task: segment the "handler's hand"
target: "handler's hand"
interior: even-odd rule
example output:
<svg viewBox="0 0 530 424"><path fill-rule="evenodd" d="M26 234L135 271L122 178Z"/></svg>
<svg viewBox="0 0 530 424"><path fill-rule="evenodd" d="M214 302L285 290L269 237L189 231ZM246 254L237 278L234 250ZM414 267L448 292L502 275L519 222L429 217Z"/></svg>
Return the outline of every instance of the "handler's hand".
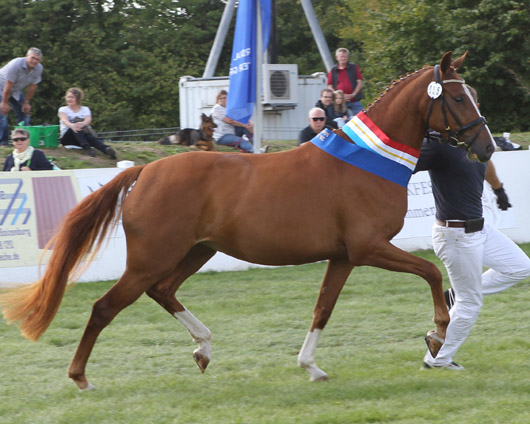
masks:
<svg viewBox="0 0 530 424"><path fill-rule="evenodd" d="M497 204L499 208L503 211L505 211L512 206L509 202L507 195L502 185L500 188L496 189L493 190L497 198Z"/></svg>

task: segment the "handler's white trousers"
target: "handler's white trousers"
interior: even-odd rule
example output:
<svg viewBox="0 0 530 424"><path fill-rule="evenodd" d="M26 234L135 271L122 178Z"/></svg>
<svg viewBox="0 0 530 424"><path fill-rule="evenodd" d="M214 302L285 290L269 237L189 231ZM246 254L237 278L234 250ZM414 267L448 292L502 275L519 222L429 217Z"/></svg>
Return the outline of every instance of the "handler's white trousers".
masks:
<svg viewBox="0 0 530 424"><path fill-rule="evenodd" d="M450 322L448 326L445 341L435 359L428 351L423 360L430 365L440 366L453 362L453 357L470 332L479 315L483 301L483 296L499 292L530 276L530 259L517 245L501 232L486 224L483 230L473 233L465 233L464 228L449 228L434 224L432 231L432 241L435 254L440 258L446 267L451 284L455 292L455 303L450 312ZM489 269L482 274L483 265Z"/></svg>

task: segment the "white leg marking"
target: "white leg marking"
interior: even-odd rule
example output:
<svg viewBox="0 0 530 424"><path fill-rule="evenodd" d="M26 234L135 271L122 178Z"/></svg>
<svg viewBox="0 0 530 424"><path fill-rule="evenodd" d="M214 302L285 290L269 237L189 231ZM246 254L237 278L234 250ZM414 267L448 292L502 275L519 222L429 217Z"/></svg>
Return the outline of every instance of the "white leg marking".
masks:
<svg viewBox="0 0 530 424"><path fill-rule="evenodd" d="M94 390L97 388L89 382L88 381L88 386L86 388L82 389L79 390L81 391L89 391Z"/></svg>
<svg viewBox="0 0 530 424"><path fill-rule="evenodd" d="M298 356L298 362L299 366L305 369L310 375L310 381L327 380L328 377L326 373L316 366L314 358L314 353L316 349L320 335L321 331L320 329L316 329L308 333L303 344Z"/></svg>
<svg viewBox="0 0 530 424"><path fill-rule="evenodd" d="M211 333L209 329L189 311L186 308L184 311L175 313L174 315L180 323L184 325L191 335L194 342L198 344L198 348L193 353L199 353L209 359L211 358Z"/></svg>

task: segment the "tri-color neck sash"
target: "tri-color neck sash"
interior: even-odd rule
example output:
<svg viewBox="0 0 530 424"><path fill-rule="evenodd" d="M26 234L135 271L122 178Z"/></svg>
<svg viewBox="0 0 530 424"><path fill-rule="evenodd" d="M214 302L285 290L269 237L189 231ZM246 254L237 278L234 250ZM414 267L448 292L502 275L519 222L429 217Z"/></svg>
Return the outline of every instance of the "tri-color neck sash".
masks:
<svg viewBox="0 0 530 424"><path fill-rule="evenodd" d="M418 160L420 151L393 141L370 120L364 112L360 112L347 123L342 129L355 143L354 145L328 130L323 131L311 140L313 144L335 157L343 161L405 187L406 187Z"/></svg>

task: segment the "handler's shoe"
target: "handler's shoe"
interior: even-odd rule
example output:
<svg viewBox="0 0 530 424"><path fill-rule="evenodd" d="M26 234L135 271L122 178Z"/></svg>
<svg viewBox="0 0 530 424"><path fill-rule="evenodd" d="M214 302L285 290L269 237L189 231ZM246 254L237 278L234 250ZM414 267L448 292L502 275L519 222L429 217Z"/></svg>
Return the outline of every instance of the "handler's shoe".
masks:
<svg viewBox="0 0 530 424"><path fill-rule="evenodd" d="M448 310L450 310L453 306L455 302L455 293L453 289L452 288L448 288L450 289L444 291L444 295Z"/></svg>
<svg viewBox="0 0 530 424"><path fill-rule="evenodd" d="M459 365L454 362L442 365L431 365L425 362L424 361L422 369L445 369L455 371L462 371L466 369L463 366Z"/></svg>

